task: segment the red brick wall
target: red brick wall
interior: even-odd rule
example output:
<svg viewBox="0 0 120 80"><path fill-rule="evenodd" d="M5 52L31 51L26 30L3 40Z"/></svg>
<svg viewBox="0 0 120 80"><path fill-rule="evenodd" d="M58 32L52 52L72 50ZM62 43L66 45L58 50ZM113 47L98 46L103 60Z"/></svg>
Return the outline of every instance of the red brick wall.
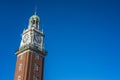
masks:
<svg viewBox="0 0 120 80"><path fill-rule="evenodd" d="M21 77L21 80L33 80L33 75L35 75L39 77L39 80L43 80L43 71L44 63L44 59L41 55L38 61L37 59L36 61L35 57L35 53L27 52L23 54L24 56L22 60L21 61L21 56L20 56L17 58L16 67L14 80L18 80L18 75L22 76ZM34 65L35 63L39 65L39 69L36 73L36 71L34 71ZM19 64L22 63L22 71L19 71Z"/></svg>

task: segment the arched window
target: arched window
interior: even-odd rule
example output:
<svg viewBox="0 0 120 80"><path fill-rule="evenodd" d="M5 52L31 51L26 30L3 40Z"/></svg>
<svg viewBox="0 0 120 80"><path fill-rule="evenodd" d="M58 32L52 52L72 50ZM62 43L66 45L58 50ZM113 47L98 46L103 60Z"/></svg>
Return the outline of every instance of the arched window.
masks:
<svg viewBox="0 0 120 80"><path fill-rule="evenodd" d="M18 80L21 80L21 76L18 76Z"/></svg>
<svg viewBox="0 0 120 80"><path fill-rule="evenodd" d="M32 24L34 25L35 24L35 20L34 19Z"/></svg>
<svg viewBox="0 0 120 80"><path fill-rule="evenodd" d="M39 70L39 68L38 64L35 63L34 66L34 70L37 71Z"/></svg>
<svg viewBox="0 0 120 80"><path fill-rule="evenodd" d="M22 69L22 63L20 63L19 66L19 71L23 70Z"/></svg>
<svg viewBox="0 0 120 80"><path fill-rule="evenodd" d="M38 77L34 76L33 75L33 80L38 80Z"/></svg>

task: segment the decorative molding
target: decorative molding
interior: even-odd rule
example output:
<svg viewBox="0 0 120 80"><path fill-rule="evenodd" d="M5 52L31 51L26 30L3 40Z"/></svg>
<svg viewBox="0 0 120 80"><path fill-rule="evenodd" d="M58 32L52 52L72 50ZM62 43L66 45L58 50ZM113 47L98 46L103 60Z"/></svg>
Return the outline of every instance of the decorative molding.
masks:
<svg viewBox="0 0 120 80"><path fill-rule="evenodd" d="M19 56L27 52L37 53L43 56L46 56L47 55L47 51L44 49L40 49L34 46L32 46L28 45L24 47L19 49L19 50L16 51L16 55Z"/></svg>

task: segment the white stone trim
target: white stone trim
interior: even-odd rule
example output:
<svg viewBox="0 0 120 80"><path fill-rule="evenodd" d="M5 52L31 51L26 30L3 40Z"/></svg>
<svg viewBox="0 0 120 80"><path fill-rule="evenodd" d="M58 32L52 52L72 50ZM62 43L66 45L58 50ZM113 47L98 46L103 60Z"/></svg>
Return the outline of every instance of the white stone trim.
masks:
<svg viewBox="0 0 120 80"><path fill-rule="evenodd" d="M29 50L25 50L27 51L23 51L23 52L18 54L17 57L18 57L26 53L26 52L30 52L33 53L38 54L43 57L44 57L44 56L40 54L35 52L36 51Z"/></svg>
<svg viewBox="0 0 120 80"><path fill-rule="evenodd" d="M21 53L16 56L18 57L26 53L27 52L31 51L29 50L25 50L27 51L24 51Z"/></svg>

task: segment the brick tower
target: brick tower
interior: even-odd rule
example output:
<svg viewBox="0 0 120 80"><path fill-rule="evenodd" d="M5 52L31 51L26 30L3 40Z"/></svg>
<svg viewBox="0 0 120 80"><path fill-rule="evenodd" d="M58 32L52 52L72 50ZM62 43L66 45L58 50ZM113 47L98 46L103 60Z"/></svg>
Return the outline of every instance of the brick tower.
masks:
<svg viewBox="0 0 120 80"><path fill-rule="evenodd" d="M14 80L43 80L43 76L44 64L44 60L45 56L47 53L45 49L44 48L44 35L43 30L42 32L39 28L40 23L40 19L39 16L36 15L36 11L35 14L31 16L29 20L29 24L27 29L23 31L22 36L22 38L19 49L16 51L17 59L16 64L16 68L15 73Z"/></svg>

